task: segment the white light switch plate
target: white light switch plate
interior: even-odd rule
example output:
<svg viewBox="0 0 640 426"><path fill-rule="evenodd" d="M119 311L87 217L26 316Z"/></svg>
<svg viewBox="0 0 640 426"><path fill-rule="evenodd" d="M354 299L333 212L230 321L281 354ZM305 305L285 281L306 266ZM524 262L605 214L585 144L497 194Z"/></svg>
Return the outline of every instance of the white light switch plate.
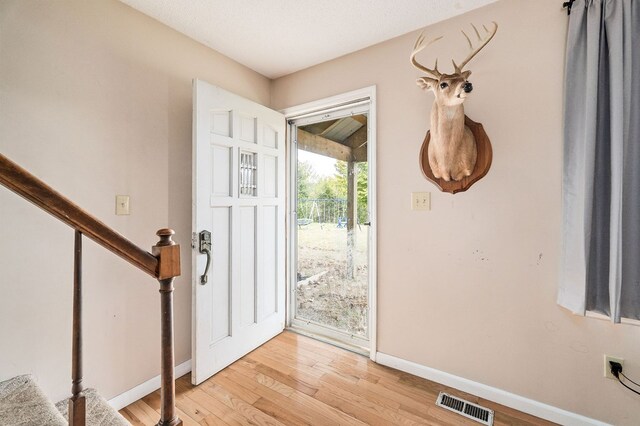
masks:
<svg viewBox="0 0 640 426"><path fill-rule="evenodd" d="M129 215L130 213L130 209L129 196L127 195L116 195L116 215Z"/></svg>
<svg viewBox="0 0 640 426"><path fill-rule="evenodd" d="M430 192L413 192L411 198L411 206L412 210L430 210L431 206L430 197Z"/></svg>

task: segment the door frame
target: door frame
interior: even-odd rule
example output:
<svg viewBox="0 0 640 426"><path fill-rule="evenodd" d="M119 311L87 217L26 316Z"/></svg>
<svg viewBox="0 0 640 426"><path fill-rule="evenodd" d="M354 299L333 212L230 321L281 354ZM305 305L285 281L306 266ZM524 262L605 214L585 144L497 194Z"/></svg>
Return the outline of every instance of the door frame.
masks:
<svg viewBox="0 0 640 426"><path fill-rule="evenodd" d="M291 202L295 199L296 182L292 178L296 165L292 163L295 157L291 155L294 142L290 124L291 120L330 111L363 102L369 103L367 144L368 142L368 195L370 215L369 256L369 357L372 361L376 361L377 345L377 198L377 171L376 152L377 142L376 125L377 121L376 112L376 86L374 85L280 110L287 120L286 153L287 157L286 186L287 190L286 201L287 240L286 279L286 298L291 299L293 278L296 274L295 251L294 240L292 236L296 232L295 203ZM287 299L286 320L286 326L291 327L292 301Z"/></svg>

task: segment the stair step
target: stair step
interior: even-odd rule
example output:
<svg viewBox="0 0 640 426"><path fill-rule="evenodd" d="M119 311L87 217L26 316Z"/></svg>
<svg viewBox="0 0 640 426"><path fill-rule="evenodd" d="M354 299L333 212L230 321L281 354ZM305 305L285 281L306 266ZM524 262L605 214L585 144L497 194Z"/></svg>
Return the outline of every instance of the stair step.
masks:
<svg viewBox="0 0 640 426"><path fill-rule="evenodd" d="M68 398L54 405L46 396L31 375L21 375L0 383L0 426L68 426ZM129 422L110 406L106 400L99 395L95 389L87 389L82 392L86 399L86 426L130 426Z"/></svg>
<svg viewBox="0 0 640 426"><path fill-rule="evenodd" d="M37 384L33 376L29 375L21 375L5 381L0 382L0 425L7 426L40 426L44 425L57 426L68 426L67 422L54 405L46 396Z"/></svg>
<svg viewBox="0 0 640 426"><path fill-rule="evenodd" d="M107 401L99 395L95 389L88 388L82 392L86 399L86 411L87 415L86 422L86 426L130 426L130 423L113 408L109 405ZM69 398L56 403L55 407L65 419L68 419L68 412Z"/></svg>

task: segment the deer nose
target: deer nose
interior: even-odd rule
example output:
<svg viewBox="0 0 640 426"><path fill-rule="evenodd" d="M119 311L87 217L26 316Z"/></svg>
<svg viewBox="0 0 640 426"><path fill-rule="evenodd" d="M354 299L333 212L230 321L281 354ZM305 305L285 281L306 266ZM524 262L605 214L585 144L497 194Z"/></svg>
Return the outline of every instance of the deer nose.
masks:
<svg viewBox="0 0 640 426"><path fill-rule="evenodd" d="M463 85L463 89L465 93L469 93L473 90L473 86L472 83L468 82L467 82Z"/></svg>

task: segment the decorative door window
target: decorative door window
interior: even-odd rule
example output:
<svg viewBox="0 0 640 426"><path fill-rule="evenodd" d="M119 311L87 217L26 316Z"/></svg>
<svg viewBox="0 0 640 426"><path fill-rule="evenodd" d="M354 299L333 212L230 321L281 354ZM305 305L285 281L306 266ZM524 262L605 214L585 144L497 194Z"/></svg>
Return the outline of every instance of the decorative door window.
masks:
<svg viewBox="0 0 640 426"><path fill-rule="evenodd" d="M250 152L244 152L240 151L240 196L257 196L257 154Z"/></svg>

